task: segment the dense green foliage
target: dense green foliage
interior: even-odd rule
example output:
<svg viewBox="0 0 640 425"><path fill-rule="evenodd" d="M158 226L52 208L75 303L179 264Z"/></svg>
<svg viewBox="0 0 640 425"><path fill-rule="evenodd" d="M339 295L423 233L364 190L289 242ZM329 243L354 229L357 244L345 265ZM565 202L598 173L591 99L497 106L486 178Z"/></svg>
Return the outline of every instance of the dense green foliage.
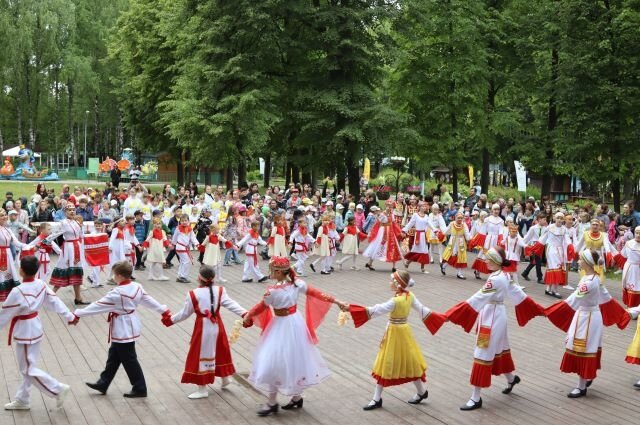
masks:
<svg viewBox="0 0 640 425"><path fill-rule="evenodd" d="M420 174L443 165L463 177L469 163L481 172L482 186L488 186L489 164L498 163L513 172L513 159L520 160L531 171L543 177L542 194L548 193L555 174L579 176L584 183L610 188L616 200L629 196L638 179L640 94L640 0L122 0L102 3L83 0L0 1L0 35L6 42L0 57L0 144L30 143L43 150L80 152L81 126L88 119L91 154L114 154L125 144L142 151L167 151L195 166L235 169L241 182L260 156L270 164L286 166L286 177L311 181L333 172L355 192L364 157L375 163L390 155L410 157L412 170Z"/></svg>

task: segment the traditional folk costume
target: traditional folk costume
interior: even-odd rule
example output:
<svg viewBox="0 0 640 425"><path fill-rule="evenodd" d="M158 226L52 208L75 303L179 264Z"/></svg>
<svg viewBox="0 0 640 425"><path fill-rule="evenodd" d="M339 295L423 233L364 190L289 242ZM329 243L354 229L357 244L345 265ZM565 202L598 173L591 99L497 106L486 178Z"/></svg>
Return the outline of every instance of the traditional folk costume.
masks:
<svg viewBox="0 0 640 425"><path fill-rule="evenodd" d="M125 229L117 226L113 229L109 241L109 248L110 264L114 264L118 262L126 260L126 247L128 243L127 239L125 235Z"/></svg>
<svg viewBox="0 0 640 425"><path fill-rule="evenodd" d="M502 218L498 216L491 215L484 219L482 226L477 227L477 232L470 242L472 248L477 247L481 248L472 266L476 278L480 279L480 274L487 274L491 273L487 266L486 253L489 249L497 247L502 239L502 232L504 228L504 222Z"/></svg>
<svg viewBox="0 0 640 425"><path fill-rule="evenodd" d="M622 295L623 303L628 307L635 307L640 305L640 242L634 239L626 242L624 247L619 254L615 256L615 260L618 266L622 268Z"/></svg>
<svg viewBox="0 0 640 425"><path fill-rule="evenodd" d="M3 226L0 226L0 302L3 302L13 288L19 285L19 280L14 259L11 250L11 244L21 247L25 246L17 238L13 232Z"/></svg>
<svg viewBox="0 0 640 425"><path fill-rule="evenodd" d="M461 410L472 410L482 406L480 395L481 388L491 387L491 375L505 375L509 386L505 390L505 394L510 393L514 385L521 381L519 377L513 375L515 368L511 355L507 331L507 314L504 304L505 298L515 304L516 315L519 326L524 326L532 317L544 315L544 309L522 291L520 287L511 282L509 275L501 270L491 273L486 283L476 294L448 310L445 314L450 321L463 327L466 332L470 331L477 321L477 336L473 367L471 373L470 382L474 389L473 395L467 405L463 406ZM494 249L487 251L487 259L497 264L502 262L502 256Z"/></svg>
<svg viewBox="0 0 640 425"><path fill-rule="evenodd" d="M209 234L203 241L199 249L204 253L202 263L213 268L215 272L215 279L222 284L227 282L222 276L222 268L224 257L220 247L220 243L224 243L226 249L231 248L232 243L218 234Z"/></svg>
<svg viewBox="0 0 640 425"><path fill-rule="evenodd" d="M147 391L146 383L143 372L137 358L135 347L135 342L141 335L141 323L135 310L141 305L167 317L171 315L166 305L162 305L147 293L139 283L128 280L124 280L99 300L82 309L78 309L73 313L79 317L108 313L109 333L108 343L111 343L105 368L97 382L89 385L93 389L105 393L109 387L120 365L124 367L132 387L131 393L125 395L125 397L146 397Z"/></svg>
<svg viewBox="0 0 640 425"><path fill-rule="evenodd" d="M314 250L314 254L319 257L311 263L311 268L315 271L316 264L320 263L321 274L330 274L332 270L332 264L335 253L335 241L339 239L339 236L335 229L335 224L324 225L324 224L319 227L315 242Z"/></svg>
<svg viewBox="0 0 640 425"><path fill-rule="evenodd" d="M571 243L566 227L553 224L547 227L547 232L532 246L525 248L525 255L529 255L533 254L541 257L545 252L547 260L547 269L544 275L544 282L547 286L546 294L561 297L557 290L558 285L562 286L567 285L567 264L572 261L575 252L574 247Z"/></svg>
<svg viewBox="0 0 640 425"><path fill-rule="evenodd" d="M370 232L368 238L369 244L362 255L370 259L366 266L369 270L374 270L371 263L375 260L392 263L392 267L395 268L395 262L402 260L402 251L399 242L401 235L401 229L387 214L381 213L376 217L376 222Z"/></svg>
<svg viewBox="0 0 640 425"><path fill-rule="evenodd" d="M240 248L244 246L245 254L245 260L242 278L242 282L252 282L254 277L256 278L258 282L263 282L267 280L268 276L264 275L259 268L258 249L258 245L262 246L267 245L257 232L252 229L236 244Z"/></svg>
<svg viewBox="0 0 640 425"><path fill-rule="evenodd" d="M164 321L167 326L178 323L195 314L196 316L181 382L187 384L194 384L200 387L197 391L188 397L192 399L203 398L208 396L205 385L214 383L215 377L223 378L223 387L230 382L228 378L235 373L227 336L220 312L221 306L240 316L244 316L248 312L226 294L224 287L211 285L202 287L189 291L181 311L169 317Z"/></svg>
<svg viewBox="0 0 640 425"><path fill-rule="evenodd" d="M165 262L165 250L170 244L170 243L164 230L153 228L143 245L142 246L146 248L147 252L146 262L149 269L148 276L148 280L153 281L166 281L170 279L163 273L163 266Z"/></svg>
<svg viewBox="0 0 640 425"><path fill-rule="evenodd" d="M415 295L407 290L415 284L412 278L406 283L397 272L393 272L392 278L397 288L397 294L385 303L367 307L351 304L349 309L356 328L360 327L371 319L389 313L389 320L371 374L376 381L376 388L372 401L363 410L372 410L382 406L381 395L384 387L413 382L417 391L416 396L408 402L412 404L418 404L427 397L428 393L423 384L426 380L427 363L414 337L407 319L412 309L418 312L421 320L433 335L445 323L446 317L435 312L422 305Z"/></svg>
<svg viewBox="0 0 640 425"><path fill-rule="evenodd" d="M557 303L547 308L545 314L554 325L567 333L565 347L565 352L559 369L564 373L576 373L580 377L577 387L568 396L572 399L586 395L586 386L594 379L601 366L601 361L603 326L610 326L615 324L622 329L629 323L630 317L623 308L611 296L597 274L582 276L575 291L565 300ZM595 264L589 250L580 253L581 258L593 267Z"/></svg>
<svg viewBox="0 0 640 425"><path fill-rule="evenodd" d="M286 235L286 230L284 226L273 225L270 237L268 240L268 253L269 257L273 256L282 257L287 257L289 253L287 246Z"/></svg>
<svg viewBox="0 0 640 425"><path fill-rule="evenodd" d="M419 211L419 207L417 203L410 203L405 209L405 214L402 226L405 226L413 216L413 215ZM410 251L413 245L414 241L415 228L410 228L407 233L408 239L408 248ZM414 201L415 197L413 196L410 201Z"/></svg>
<svg viewBox="0 0 640 425"><path fill-rule="evenodd" d="M306 261L309 257L309 251L315 240L308 232L307 227L298 227L290 236L290 243L293 244L296 256L296 262L295 266L296 272L299 276L304 276L304 266ZM344 245L343 247L343 253L344 251Z"/></svg>
<svg viewBox="0 0 640 425"><path fill-rule="evenodd" d="M527 246L522 236L518 233L518 229L516 225L510 224L508 227L508 234L503 238L501 246L503 246L506 254L506 258L512 262L509 267L503 267L503 271L510 274L509 275L512 281L518 286L518 266L523 250Z"/></svg>
<svg viewBox="0 0 640 425"><path fill-rule="evenodd" d="M62 252L52 273L50 284L56 287L63 287L81 285L83 278L84 254L82 226L76 220L66 218L61 221L58 231L47 237L48 241L53 241L62 234L64 241L62 247Z"/></svg>
<svg viewBox="0 0 640 425"><path fill-rule="evenodd" d="M189 224L184 225L182 224L176 228L172 238L172 243L174 246L180 262L177 276L181 281L188 280L188 278L190 267L193 263L193 259L191 253L191 246L198 247L199 244Z"/></svg>
<svg viewBox="0 0 640 425"><path fill-rule="evenodd" d="M595 270L598 274L601 280L604 280L604 272L606 271L606 267L612 265L614 256L618 254L617 250L610 244L607 234L604 232L600 232L584 231L574 250L579 253L585 249L595 250L604 261L602 265L598 264L594 267Z"/></svg>
<svg viewBox="0 0 640 425"><path fill-rule="evenodd" d="M451 222L446 230L445 229L444 235L449 237L448 243L442 255L442 260L440 265L442 274L444 275L447 264L450 265L456 269L457 277L464 280L466 278L461 270L467 268L467 242L471 237L467 225L463 222L459 224L456 222ZM463 215L459 213L455 216L457 217Z"/></svg>
<svg viewBox="0 0 640 425"><path fill-rule="evenodd" d="M444 233L447 227L443 217L441 213L431 212L428 217L431 227L427 232L426 238L427 237L430 259L431 263L434 263L436 253L438 255L439 261L442 261L443 243L445 240ZM432 210L436 205L432 206Z"/></svg>
<svg viewBox="0 0 640 425"><path fill-rule="evenodd" d="M298 407L302 407L301 398L304 390L323 381L330 374L327 365L316 347L317 341L315 330L320 325L334 300L332 296L322 292L298 279L287 258L273 257L270 266L276 270L289 270L291 280L281 281L268 287L262 301L257 304L249 311L248 316L251 321L263 329L260 340L255 350L251 372L248 379L256 389L268 395L268 409L258 414L266 415L277 411L277 393L293 397L292 403L299 403ZM297 310L298 299L301 294L306 294L305 311L305 319Z"/></svg>
<svg viewBox="0 0 640 425"><path fill-rule="evenodd" d="M49 240L42 233L23 249L23 253L27 250L35 250L34 255L38 258L39 268L36 278L47 282L49 279L53 269L50 264L50 256L51 252L55 252L57 255L61 255L61 250L55 241Z"/></svg>
<svg viewBox="0 0 640 425"><path fill-rule="evenodd" d="M4 409L10 410L19 409L24 410L29 409L30 399L30 390L32 385L36 386L43 394L53 398L57 398L57 407L61 407L63 399L69 390L69 386L61 383L36 366L40 356L40 346L44 335L42 322L39 316L39 311L44 308L64 317L70 323L76 323L76 318L56 295L42 280L30 277L25 279L21 285L12 289L0 311L0 329L10 322L9 337L9 346L14 340L18 365L23 381L16 394L14 402L7 404Z"/></svg>
<svg viewBox="0 0 640 425"><path fill-rule="evenodd" d="M91 266L88 278L91 284L91 287L94 288L102 287L104 285L100 281L100 275L103 271L109 280L111 273L111 264L114 264L111 260L111 255L109 252L109 264L98 266ZM89 234L96 235L101 234L106 235L105 231L98 231L94 226ZM107 247L109 250L110 242L107 242L108 246Z"/></svg>
<svg viewBox="0 0 640 425"><path fill-rule="evenodd" d="M435 234L436 230L433 225L431 220L427 214L418 212L414 214L402 230L405 234L411 229L415 229L413 244L410 251L404 256L405 260L405 267L408 267L411 262L418 262L421 266L421 271L425 273L424 266L430 263L429 248L427 241L427 233L430 232Z"/></svg>
<svg viewBox="0 0 640 425"><path fill-rule="evenodd" d="M638 320L638 324L632 341L627 350L625 361L630 364L640 365L640 320ZM634 306L636 307L629 308L628 311L632 319L637 320L640 313L640 306ZM634 388L640 388L640 380L634 384Z"/></svg>
<svg viewBox="0 0 640 425"><path fill-rule="evenodd" d="M347 225L340 236L340 242L341 240L343 258L337 261L337 264L341 267L347 260L352 259L352 263L351 270L359 270L356 266L356 260L359 253L359 243L367 238L366 234L358 229L356 225Z"/></svg>

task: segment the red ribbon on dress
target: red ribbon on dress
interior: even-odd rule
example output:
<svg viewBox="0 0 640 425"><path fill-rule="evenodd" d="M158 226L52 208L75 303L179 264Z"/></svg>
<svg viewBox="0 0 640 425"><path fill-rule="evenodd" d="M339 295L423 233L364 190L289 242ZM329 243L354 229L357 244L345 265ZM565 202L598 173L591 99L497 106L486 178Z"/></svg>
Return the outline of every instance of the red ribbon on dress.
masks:
<svg viewBox="0 0 640 425"><path fill-rule="evenodd" d="M209 243L215 245L217 245L219 243L219 239L218 235L211 235L210 233L209 238Z"/></svg>
<svg viewBox="0 0 640 425"><path fill-rule="evenodd" d="M180 232L184 233L185 234L189 234L192 230L190 225L189 224L185 225L182 225L182 224L178 226Z"/></svg>
<svg viewBox="0 0 640 425"><path fill-rule="evenodd" d="M158 240L162 240L163 238L163 231L160 229L153 229L153 238Z"/></svg>
<svg viewBox="0 0 640 425"><path fill-rule="evenodd" d="M8 345L11 345L12 341L12 337L14 328L17 322L23 320L28 320L34 318L38 316L38 312L37 311L26 315L22 315L13 317L11 321L8 336Z"/></svg>
<svg viewBox="0 0 640 425"><path fill-rule="evenodd" d="M65 242L68 242L73 244L74 256L74 264L78 264L80 261L80 250L79 239L74 239L72 240L65 240Z"/></svg>
<svg viewBox="0 0 640 425"><path fill-rule="evenodd" d="M4 272L8 270L8 261L7 252L6 250L10 248L10 246L0 246L0 271Z"/></svg>

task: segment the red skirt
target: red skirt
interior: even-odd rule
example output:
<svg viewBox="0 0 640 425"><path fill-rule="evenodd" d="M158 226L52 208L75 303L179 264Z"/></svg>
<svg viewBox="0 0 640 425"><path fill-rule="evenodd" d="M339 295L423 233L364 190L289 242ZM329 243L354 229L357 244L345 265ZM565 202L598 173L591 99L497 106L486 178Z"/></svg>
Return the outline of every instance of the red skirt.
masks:
<svg viewBox="0 0 640 425"><path fill-rule="evenodd" d="M423 373L421 377L402 378L392 379L385 379L381 377L374 373L372 373L372 378L376 379L376 383L385 387L400 385L411 382L413 382L419 379L423 382L426 382L426 375Z"/></svg>
<svg viewBox="0 0 640 425"><path fill-rule="evenodd" d="M626 288L623 288L622 293L622 300L625 305L630 308L640 305L640 293L629 292Z"/></svg>
<svg viewBox="0 0 640 425"><path fill-rule="evenodd" d="M488 267L486 262L487 261L482 259L476 258L472 266L472 268L480 273L485 274L490 274L491 272Z"/></svg>
<svg viewBox="0 0 640 425"><path fill-rule="evenodd" d="M429 264L430 264L430 258L428 253L422 253L408 252L404 257L405 260L413 262L416 262L422 265Z"/></svg>
<svg viewBox="0 0 640 425"><path fill-rule="evenodd" d="M453 267L456 268L462 269L463 268L467 268L467 264L466 262L462 263L457 262L457 255L451 255L447 261L448 264Z"/></svg>
<svg viewBox="0 0 640 425"><path fill-rule="evenodd" d="M503 269L502 269L504 272L513 273L517 272L518 262L516 261L511 260L511 264L507 267L503 267Z"/></svg>
<svg viewBox="0 0 640 425"><path fill-rule="evenodd" d="M485 361L478 359L474 359L470 380L471 385L483 388L491 387L491 375L500 375L513 372L516 369L511 356L510 350L505 350L494 357L493 361Z"/></svg>
<svg viewBox="0 0 640 425"><path fill-rule="evenodd" d="M555 284L563 286L567 284L566 276L566 272L561 269L550 270L546 269L544 276L544 284L550 285Z"/></svg>
<svg viewBox="0 0 640 425"><path fill-rule="evenodd" d="M584 379L591 380L596 378L597 372L601 367L601 348L598 348L597 353L577 353L571 350L566 350L561 363L560 368L561 371L567 373L575 373Z"/></svg>

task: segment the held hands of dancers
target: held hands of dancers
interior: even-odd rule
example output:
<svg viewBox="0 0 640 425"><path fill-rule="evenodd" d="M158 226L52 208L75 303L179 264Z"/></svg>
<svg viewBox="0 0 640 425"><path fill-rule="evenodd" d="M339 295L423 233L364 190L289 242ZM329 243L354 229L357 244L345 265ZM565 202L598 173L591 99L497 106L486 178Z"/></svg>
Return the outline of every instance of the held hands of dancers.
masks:
<svg viewBox="0 0 640 425"><path fill-rule="evenodd" d="M68 322L68 325L73 325L73 326L77 325L80 319L78 316L72 313L74 317L71 321Z"/></svg>
<svg viewBox="0 0 640 425"><path fill-rule="evenodd" d="M350 304L347 303L339 300L335 300L334 303L339 307L342 312L348 312L349 310Z"/></svg>
<svg viewBox="0 0 640 425"><path fill-rule="evenodd" d="M161 320L162 323L167 327L169 327L173 325L175 323L173 323L170 310L166 310L166 311L162 313Z"/></svg>
<svg viewBox="0 0 640 425"><path fill-rule="evenodd" d="M252 326L253 325L253 321L249 314L248 313L244 313L241 317L243 318L242 322L242 326L245 328L248 328Z"/></svg>

